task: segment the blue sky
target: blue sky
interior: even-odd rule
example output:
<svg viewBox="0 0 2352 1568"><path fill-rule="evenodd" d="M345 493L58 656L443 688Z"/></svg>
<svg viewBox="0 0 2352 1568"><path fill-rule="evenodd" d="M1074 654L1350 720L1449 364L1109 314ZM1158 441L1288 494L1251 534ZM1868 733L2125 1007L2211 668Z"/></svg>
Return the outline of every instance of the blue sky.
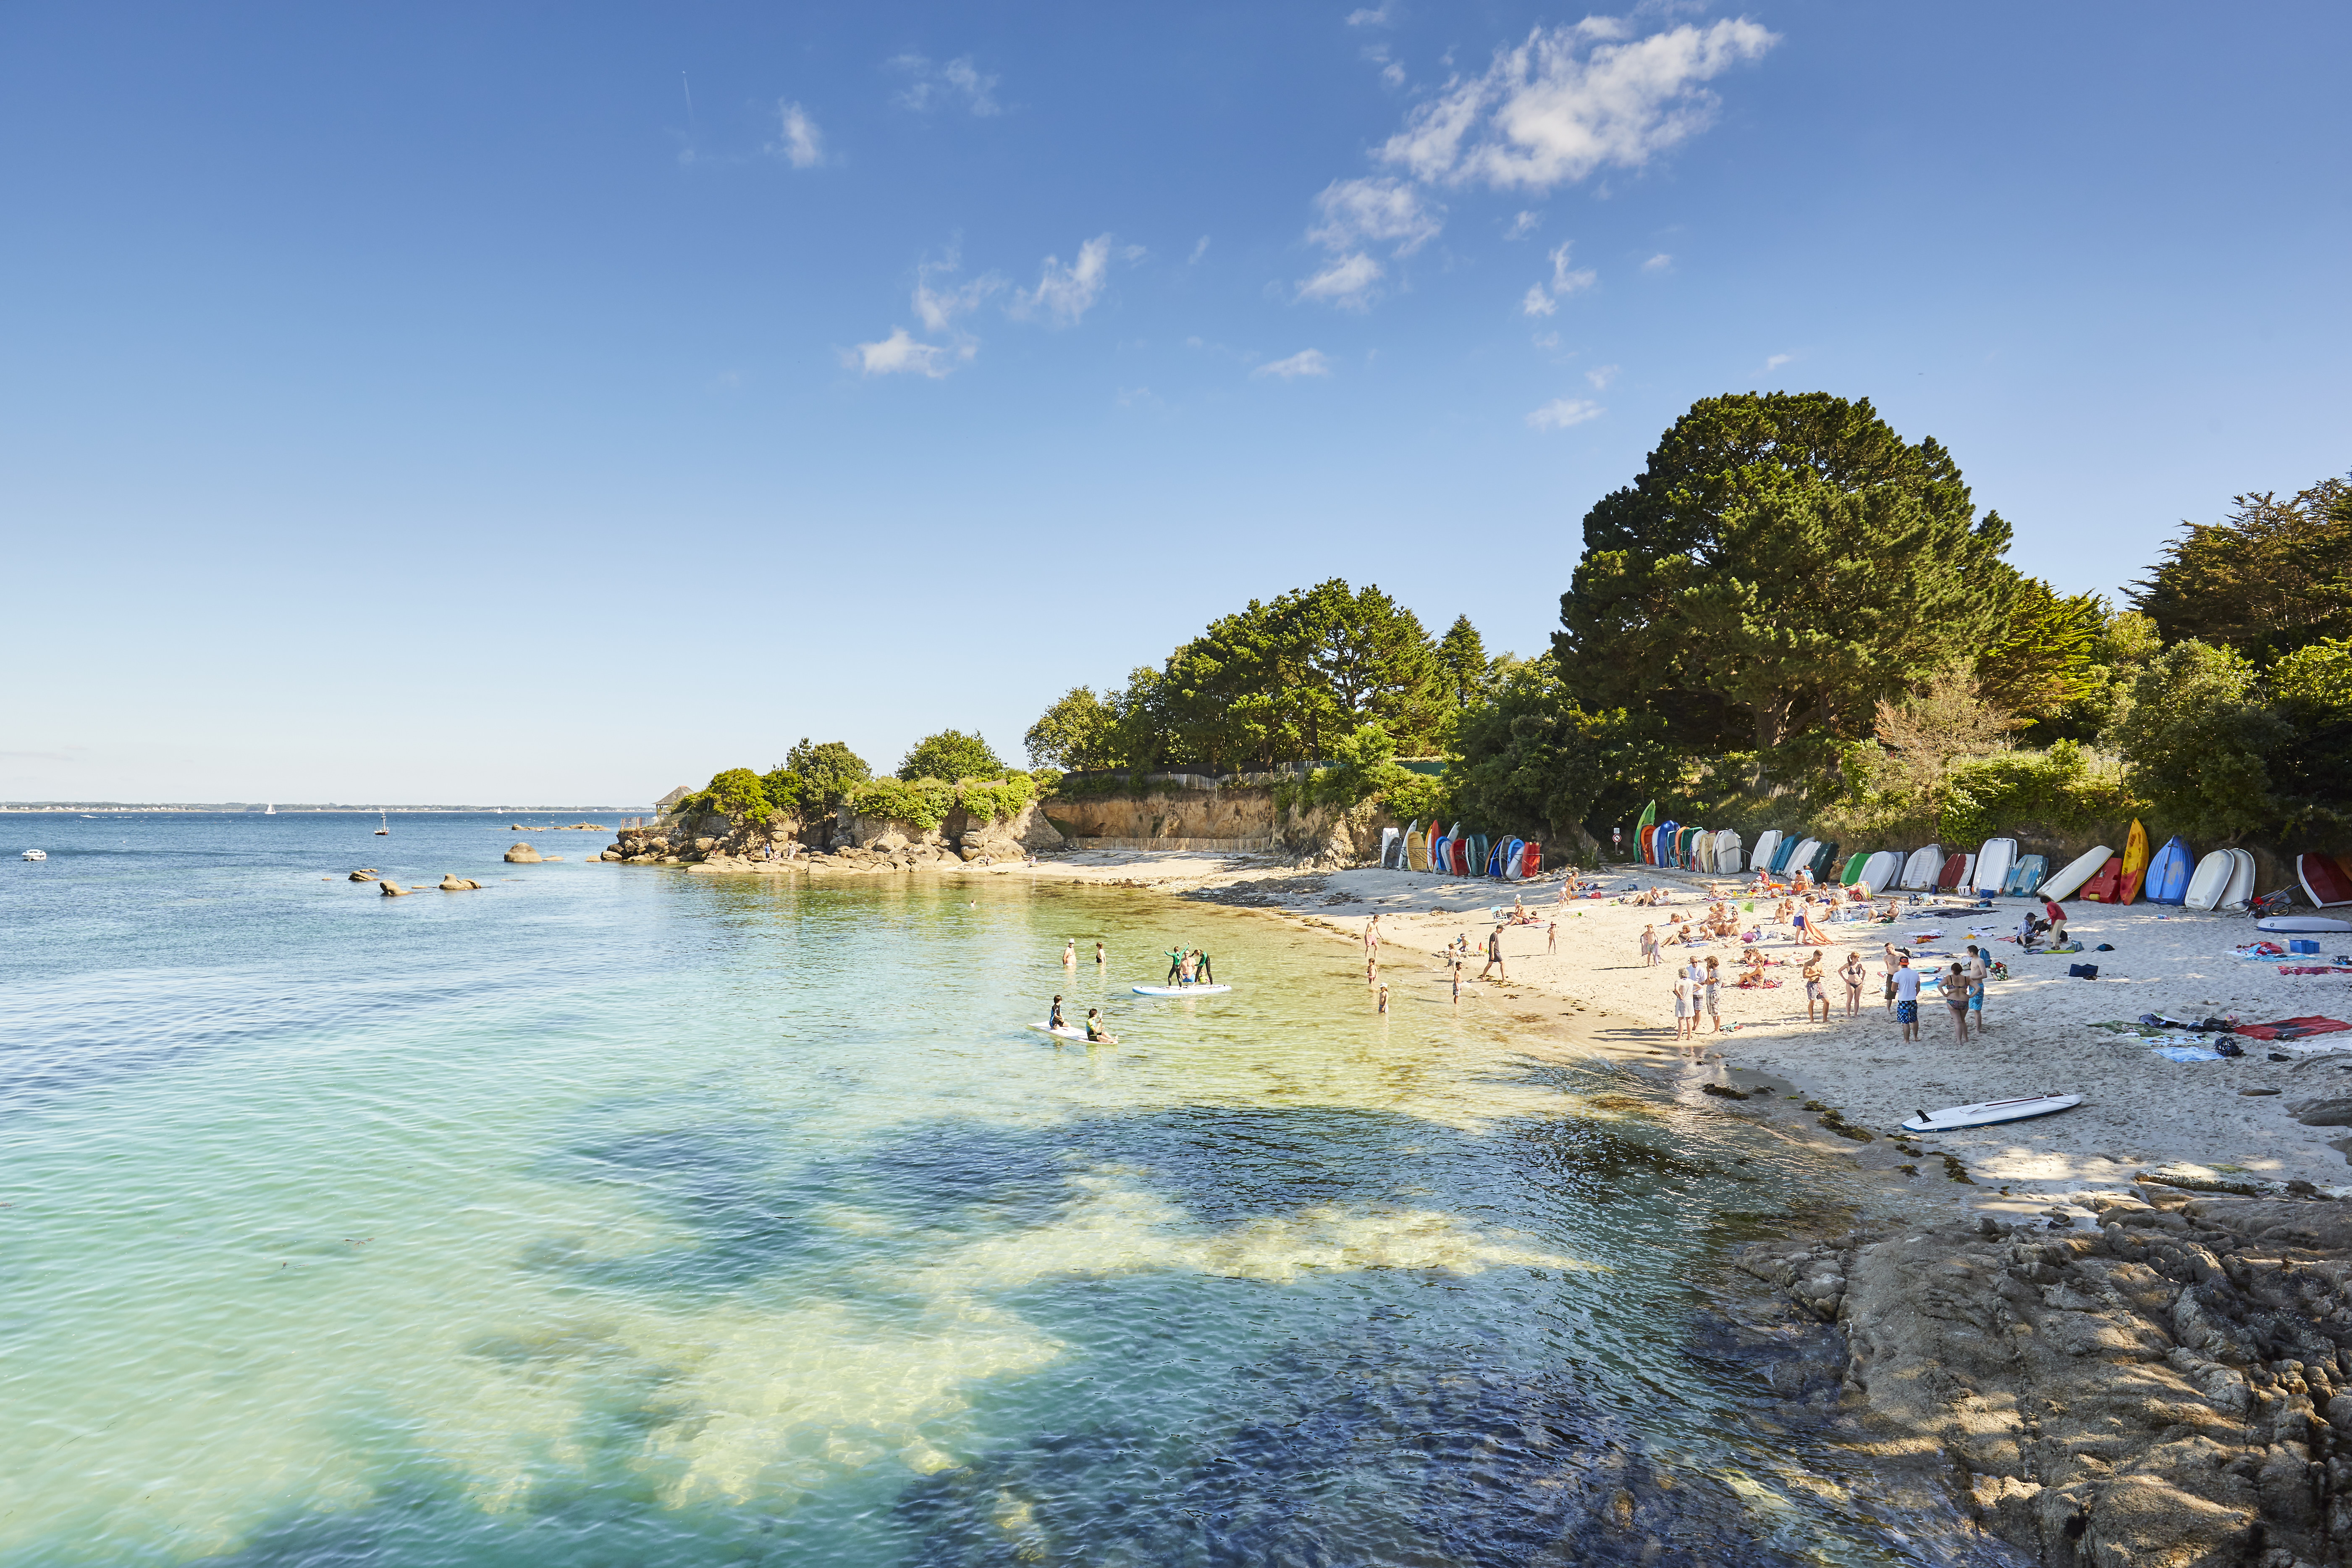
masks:
<svg viewBox="0 0 2352 1568"><path fill-rule="evenodd" d="M2118 590L2181 520L2218 517L2235 490L2298 488L2352 466L2347 399L2352 13L2344 7L1675 5L1622 12L1393 1L1327 6L16 7L0 31L0 515L12 588L0 625L0 797L638 801L729 764L771 765L799 735L845 739L883 766L929 729L978 726L1013 760L1028 721L1069 685L1115 683L1231 607L1332 575L1381 583L1438 629L1466 611L1497 647L1540 648L1580 550L1579 520L1696 397L1772 386L1870 397L1899 431L1950 446L1978 497L2018 525L2017 563L2068 589Z"/></svg>

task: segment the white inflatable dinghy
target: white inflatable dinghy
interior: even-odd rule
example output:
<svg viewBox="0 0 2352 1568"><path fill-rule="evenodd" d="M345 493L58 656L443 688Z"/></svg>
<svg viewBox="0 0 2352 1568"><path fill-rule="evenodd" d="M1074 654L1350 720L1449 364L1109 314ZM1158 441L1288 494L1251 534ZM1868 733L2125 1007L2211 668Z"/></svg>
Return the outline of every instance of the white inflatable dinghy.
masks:
<svg viewBox="0 0 2352 1568"><path fill-rule="evenodd" d="M1157 985L1137 984L1130 987L1135 994L1160 997L1175 997L1227 994L1233 989L1230 985L1195 984L1187 985Z"/></svg>
<svg viewBox="0 0 2352 1568"><path fill-rule="evenodd" d="M2333 933L2352 932L2352 921L2316 915L2291 915L2267 918L2257 921L2257 928L2263 931L2279 933Z"/></svg>
<svg viewBox="0 0 2352 1568"><path fill-rule="evenodd" d="M1905 1131L1923 1134L2001 1123L2043 1116L2080 1105L2080 1095L2045 1095L2035 1097L1947 1108L1931 1112L1923 1110L1900 1124Z"/></svg>

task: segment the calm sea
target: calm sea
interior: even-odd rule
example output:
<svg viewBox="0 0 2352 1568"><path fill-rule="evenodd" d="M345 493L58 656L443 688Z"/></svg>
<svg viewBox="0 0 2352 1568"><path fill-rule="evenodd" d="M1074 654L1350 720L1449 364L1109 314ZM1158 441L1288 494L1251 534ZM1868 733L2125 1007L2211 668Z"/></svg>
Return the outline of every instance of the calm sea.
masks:
<svg viewBox="0 0 2352 1568"><path fill-rule="evenodd" d="M509 816L397 816L281 815L0 817L0 1561L11 1564L1365 1564L1990 1562L1933 1500L1891 1490L1791 1403L1824 1374L1803 1342L1726 1332L1706 1309L1723 1248L1790 1206L1836 1200L1832 1179L1727 1119L1681 1111L1620 1068L1546 1061L1513 1041L1503 1005L1454 1011L1428 971L1395 970L1396 1012L1375 1017L1352 949L1249 915L1133 892L924 879L820 887L586 863L607 835L532 835L561 864L506 867ZM1176 941L1208 945L1233 996L1157 1004L1129 994ZM1057 1047L1023 1028L1055 992L1113 1014L1117 1048ZM399 900L344 879L363 865L428 889ZM1059 966L1069 937L1108 943L1108 969ZM429 890L446 871L485 880L474 894Z"/></svg>

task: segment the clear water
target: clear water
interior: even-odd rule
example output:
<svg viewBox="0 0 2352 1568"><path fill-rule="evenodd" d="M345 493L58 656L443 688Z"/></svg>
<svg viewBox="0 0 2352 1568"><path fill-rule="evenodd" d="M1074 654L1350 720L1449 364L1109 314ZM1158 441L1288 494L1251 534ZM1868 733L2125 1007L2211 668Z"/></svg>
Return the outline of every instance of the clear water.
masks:
<svg viewBox="0 0 2352 1568"><path fill-rule="evenodd" d="M1244 914L1129 892L923 879L819 887L583 863L604 836L534 835L563 864L506 867L507 818L311 816L69 818L14 816L0 872L0 1563L295 1564L1886 1563L1968 1559L1946 1516L1885 1505L1852 1454L1788 1425L1768 1366L1707 1330L1701 1282L1745 1218L1831 1194L1827 1178L1722 1119L1684 1113L1614 1068L1547 1063L1402 971L1392 1016L1374 1016L1349 948ZM1233 996L1171 1004L1129 996L1174 940L1208 944ZM1024 1028L1055 991L1114 1012L1117 1048L1057 1047ZM1108 942L1108 970L1060 968L1065 938ZM363 864L428 889L399 900L343 879ZM474 894L429 890L445 870L486 880Z"/></svg>

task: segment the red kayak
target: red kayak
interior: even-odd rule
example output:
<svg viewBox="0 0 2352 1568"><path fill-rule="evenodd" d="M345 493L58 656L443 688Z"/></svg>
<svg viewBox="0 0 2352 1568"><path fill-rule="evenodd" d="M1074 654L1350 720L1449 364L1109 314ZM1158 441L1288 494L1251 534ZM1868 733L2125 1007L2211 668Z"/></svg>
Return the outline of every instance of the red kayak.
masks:
<svg viewBox="0 0 2352 1568"><path fill-rule="evenodd" d="M2125 880L2122 856L2112 856L2105 864L2081 889L2078 896L2087 900L2112 903L2121 902Z"/></svg>

